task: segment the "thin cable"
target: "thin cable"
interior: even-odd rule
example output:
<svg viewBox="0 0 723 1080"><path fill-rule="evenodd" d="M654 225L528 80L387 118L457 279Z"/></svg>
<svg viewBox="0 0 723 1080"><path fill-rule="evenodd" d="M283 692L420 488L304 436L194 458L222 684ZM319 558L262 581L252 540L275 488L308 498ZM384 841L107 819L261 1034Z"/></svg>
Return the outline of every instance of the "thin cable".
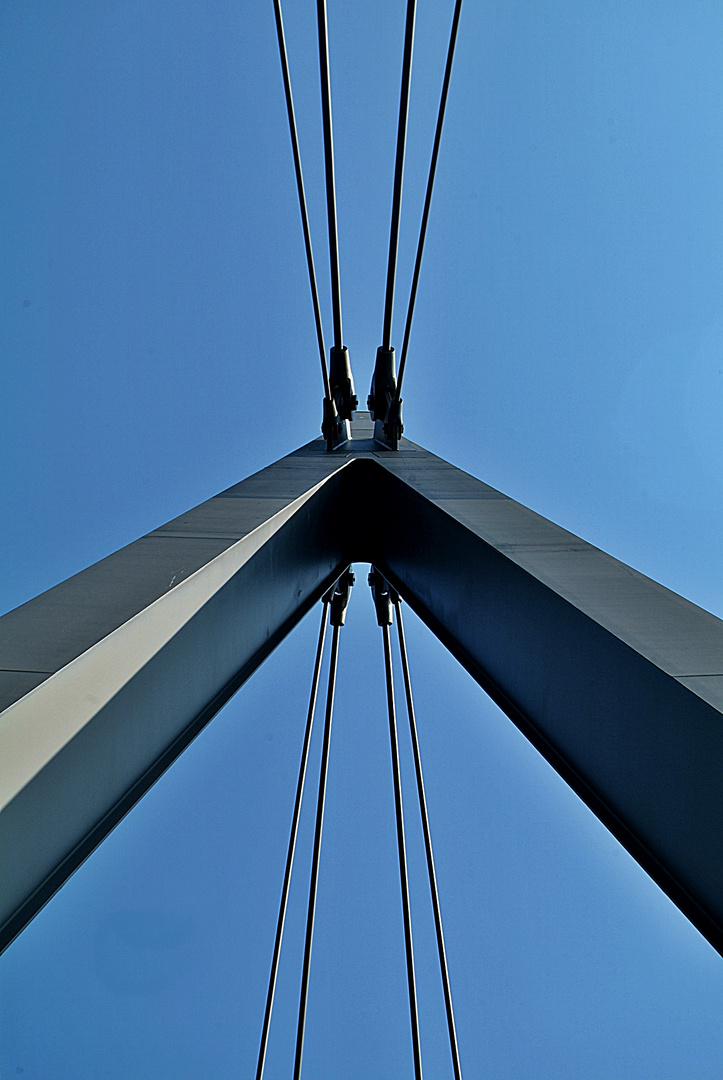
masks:
<svg viewBox="0 0 723 1080"><path fill-rule="evenodd" d="M401 354L396 394L398 400L401 395L401 389L407 354L425 240L444 120L462 4L462 0L456 0L439 109L420 231Z"/></svg>
<svg viewBox="0 0 723 1080"><path fill-rule="evenodd" d="M321 89L321 98L323 122L328 226L332 296L334 344L337 349L342 349L343 343L337 226L332 121L329 64L326 0L317 0L317 11Z"/></svg>
<svg viewBox="0 0 723 1080"><path fill-rule="evenodd" d="M382 344L383 349L391 349L392 323L397 258L399 234L407 123L409 103L416 6L416 0L408 0L407 9L398 125L389 249L386 288Z"/></svg>
<svg viewBox="0 0 723 1080"><path fill-rule="evenodd" d="M273 1003L275 991L292 870L310 745L317 698L329 606L329 602L325 599L323 608L313 675L312 684L294 805L279 912L278 916L274 949L268 987L263 1027L256 1072L256 1080L261 1080L264 1070Z"/></svg>
<svg viewBox="0 0 723 1080"><path fill-rule="evenodd" d="M280 0L273 0L279 49L294 163L306 254L318 344L320 355L325 397L330 401L331 393L317 286L310 233L294 109Z"/></svg>
<svg viewBox="0 0 723 1080"><path fill-rule="evenodd" d="M390 641L390 630L388 625L382 625L384 649L385 668L395 805L398 852L404 926L407 975L413 1050L415 1080L422 1080L421 1050L418 1020L414 966L412 933L407 871L400 769L398 748Z"/></svg>
<svg viewBox="0 0 723 1080"><path fill-rule="evenodd" d="M451 1053L453 1064L455 1080L462 1080L461 1070L446 955L433 855L431 836L427 811L422 768L412 694L410 674L401 611L401 605L398 598L395 603L399 643L415 768L417 787L426 853L428 874L433 907L440 967L443 986Z"/></svg>
<svg viewBox="0 0 723 1080"><path fill-rule="evenodd" d="M307 918L298 1022L293 1080L300 1080L302 1060L314 924L326 787L337 664L340 626L336 624L333 628L329 677L322 754L317 801L316 819Z"/></svg>

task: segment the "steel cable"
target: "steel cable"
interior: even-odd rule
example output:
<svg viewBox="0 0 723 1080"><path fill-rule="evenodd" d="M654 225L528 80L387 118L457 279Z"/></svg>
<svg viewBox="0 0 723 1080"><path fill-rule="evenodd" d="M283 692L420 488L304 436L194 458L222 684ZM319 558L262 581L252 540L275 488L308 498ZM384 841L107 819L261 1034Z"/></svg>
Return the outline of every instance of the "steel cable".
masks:
<svg viewBox="0 0 723 1080"><path fill-rule="evenodd" d="M421 1050L418 1019L413 950L410 901L409 896L400 769L395 708L389 625L382 625L390 738L395 804L396 827L404 928L407 975L415 1080L422 1080Z"/></svg>
<svg viewBox="0 0 723 1080"><path fill-rule="evenodd" d="M334 347L342 350L343 344L342 323L336 205L332 122L326 4L325 0L317 0L317 11L323 128L327 208L333 317Z"/></svg>
<svg viewBox="0 0 723 1080"><path fill-rule="evenodd" d="M449 1037L455 1080L462 1080L462 1076L451 993L433 854L431 835L428 817L421 760L413 702L409 666L399 596L394 601L396 610L398 635L415 769L418 797L424 837L428 875L433 908L441 977L443 987Z"/></svg>
<svg viewBox="0 0 723 1080"><path fill-rule="evenodd" d="M304 240L317 337L321 363L325 397L331 401L331 391L321 317L306 201L291 84L280 0L274 0L274 6L277 34L293 155Z"/></svg>
<svg viewBox="0 0 723 1080"><path fill-rule="evenodd" d="M407 354L425 241L444 120L462 4L462 0L456 0L451 30L439 109L421 224L406 320L395 399L400 399Z"/></svg>
<svg viewBox="0 0 723 1080"><path fill-rule="evenodd" d="M302 1063L311 958L322 834L331 731L338 653L340 626L335 624L333 629L322 755L318 791L314 840L306 929L294 1067L293 1080L300 1080Z"/></svg>
<svg viewBox="0 0 723 1080"><path fill-rule="evenodd" d="M416 0L408 0L407 9L397 139L390 234L382 341L382 347L387 350L391 349L392 321L401 209L402 189L410 90L416 7Z"/></svg>
<svg viewBox="0 0 723 1080"><path fill-rule="evenodd" d="M261 1080L264 1069L283 933L301 809L320 676L329 607L329 601L324 599L322 615L313 674L311 691L295 798L276 932L273 955L268 987L261 1041L257 1063L256 1080Z"/></svg>

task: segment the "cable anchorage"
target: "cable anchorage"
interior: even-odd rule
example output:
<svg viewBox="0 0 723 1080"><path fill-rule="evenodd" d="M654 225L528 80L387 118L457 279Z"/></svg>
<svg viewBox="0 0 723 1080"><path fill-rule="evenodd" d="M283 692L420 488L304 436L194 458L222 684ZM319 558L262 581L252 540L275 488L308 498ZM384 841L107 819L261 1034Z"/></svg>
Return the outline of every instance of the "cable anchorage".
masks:
<svg viewBox="0 0 723 1080"><path fill-rule="evenodd" d="M333 137L326 0L317 0L317 17L326 186L327 218L329 246L334 343L330 353L330 392L325 400L322 427L329 451L351 439L350 422L358 405L348 352L343 339L335 183Z"/></svg>
<svg viewBox="0 0 723 1080"><path fill-rule="evenodd" d="M368 405L374 425L374 439L396 450L403 430L401 410L401 398L392 410L392 402L398 400L394 351L391 343L393 310L401 211L403 179L410 92L416 10L416 0L408 0L407 4L395 165L382 339L382 345L378 348Z"/></svg>
<svg viewBox="0 0 723 1080"><path fill-rule="evenodd" d="M322 432L330 449L342 442L348 437L338 412L332 389L327 362L310 230L298 138L281 6L280 0L273 0L279 52L294 166L311 294L324 389Z"/></svg>
<svg viewBox="0 0 723 1080"><path fill-rule="evenodd" d="M407 19L395 176L383 337L383 344L377 351L375 368L368 405L374 424L374 439L396 451L403 431L401 388L404 375L430 210L462 5L462 0L455 0L455 4L434 139L406 318L398 378L396 371L394 351L391 345L391 332L399 223L406 128L414 26L413 0L408 0Z"/></svg>
<svg viewBox="0 0 723 1080"><path fill-rule="evenodd" d="M397 393L397 383L395 353L394 347L381 346L377 349L375 367L367 403L374 426L374 439L396 451L403 431L402 412L402 402Z"/></svg>
<svg viewBox="0 0 723 1080"><path fill-rule="evenodd" d="M331 398L324 398L324 410L322 428L322 433L327 442L327 450L333 450L351 439L350 422L358 406L358 400L356 396L348 349L344 345L340 348L333 346L330 351L330 372L329 377Z"/></svg>
<svg viewBox="0 0 723 1080"><path fill-rule="evenodd" d="M344 420L351 421L358 406L358 400L356 396L348 349L344 346L339 347L333 346L330 351L330 382L332 396L336 404L339 416Z"/></svg>

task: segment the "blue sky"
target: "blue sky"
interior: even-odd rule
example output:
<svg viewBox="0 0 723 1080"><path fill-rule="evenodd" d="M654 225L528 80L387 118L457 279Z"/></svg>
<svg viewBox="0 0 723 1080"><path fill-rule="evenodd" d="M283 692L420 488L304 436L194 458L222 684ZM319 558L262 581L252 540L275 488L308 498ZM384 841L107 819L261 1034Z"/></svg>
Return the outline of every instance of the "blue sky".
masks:
<svg viewBox="0 0 723 1080"><path fill-rule="evenodd" d="M0 341L3 355L2 610L7 610L308 440L319 430L321 390L271 5L9 2L0 11L2 128ZM412 438L719 615L723 427L722 12L718 3L482 3L466 0L405 385L405 423ZM697 1078L721 1075L723 970L719 959L410 614L408 629L464 1072L468 1076ZM313 612L0 960L0 1077L234 1077L252 1072L318 617ZM379 642L360 567L342 651L307 1042L307 1076L392 1077L411 1072ZM344 324L360 399L365 399L381 328L404 5L329 2ZM399 344L452 4L419 2L394 339ZM289 1L284 8L324 312L329 312L314 6ZM426 1075L449 1075L418 835L409 823ZM289 1075L311 819L305 817L267 1074Z"/></svg>

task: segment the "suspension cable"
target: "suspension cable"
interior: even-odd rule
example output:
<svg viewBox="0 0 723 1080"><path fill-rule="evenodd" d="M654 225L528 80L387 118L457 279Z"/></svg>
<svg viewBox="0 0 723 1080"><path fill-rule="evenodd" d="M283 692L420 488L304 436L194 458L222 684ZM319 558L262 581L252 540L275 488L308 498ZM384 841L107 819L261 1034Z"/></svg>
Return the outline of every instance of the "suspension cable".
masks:
<svg viewBox="0 0 723 1080"><path fill-rule="evenodd" d="M273 0L280 57L296 178L310 286L311 290L318 346L320 355L325 398L331 400L331 392L321 317L307 209L291 84L280 0Z"/></svg>
<svg viewBox="0 0 723 1080"><path fill-rule="evenodd" d="M302 974L293 1079L300 1080L301 1073L312 947L325 800L338 655L340 629L343 625L354 576L348 569L327 595L331 601L330 620L333 630L321 763L318 790L314 839Z"/></svg>
<svg viewBox="0 0 723 1080"><path fill-rule="evenodd" d="M396 611L398 635L411 739L412 744L419 802L425 845L427 866L434 916L441 977L443 986L448 1029L455 1080L462 1080L461 1070L452 1001L436 877L424 786L421 760L413 702L410 676L399 594L394 594L393 599Z"/></svg>
<svg viewBox="0 0 723 1080"><path fill-rule="evenodd" d="M343 343L337 226L332 123L326 0L317 0L317 11L321 89L321 98L323 122L327 208L332 296L334 344L336 349L342 349Z"/></svg>
<svg viewBox="0 0 723 1080"><path fill-rule="evenodd" d="M397 841L404 929L408 988L415 1080L422 1080L421 1050L419 1034L414 965L410 902L409 897L400 766L399 759L390 638L390 627L393 620L393 603L397 595L382 574L372 565L368 579L375 606L378 625L382 628L393 781L394 789Z"/></svg>
<svg viewBox="0 0 723 1080"><path fill-rule="evenodd" d="M269 1033L288 899L307 765L317 698L330 598L325 595L312 680L312 684L294 805L276 932L266 1003L256 1074L256 1080L262 1080L268 1043Z"/></svg>
<svg viewBox="0 0 723 1080"><path fill-rule="evenodd" d="M462 4L462 0L456 0L452 25L434 141L414 269L404 333L396 392L396 398L400 400L402 383L405 367L418 284L436 171L451 75Z"/></svg>
<svg viewBox="0 0 723 1080"><path fill-rule="evenodd" d="M410 905L408 883L400 768L397 735L390 640L390 629L388 624L382 625L391 752L394 787L397 840L404 926L407 975L414 1064L415 1080L422 1080L421 1050L417 1008Z"/></svg>
<svg viewBox="0 0 723 1080"><path fill-rule="evenodd" d="M333 705L338 655L339 633L340 627L336 625L333 629L329 678L321 766L318 793L311 877L310 883L300 999L293 1080L299 1080L301 1072L310 968L320 856L329 754Z"/></svg>
<svg viewBox="0 0 723 1080"><path fill-rule="evenodd" d="M392 324L397 257L399 234L407 124L410 90L416 7L416 0L408 0L407 9L397 139L388 261L382 343L382 349L391 350Z"/></svg>

